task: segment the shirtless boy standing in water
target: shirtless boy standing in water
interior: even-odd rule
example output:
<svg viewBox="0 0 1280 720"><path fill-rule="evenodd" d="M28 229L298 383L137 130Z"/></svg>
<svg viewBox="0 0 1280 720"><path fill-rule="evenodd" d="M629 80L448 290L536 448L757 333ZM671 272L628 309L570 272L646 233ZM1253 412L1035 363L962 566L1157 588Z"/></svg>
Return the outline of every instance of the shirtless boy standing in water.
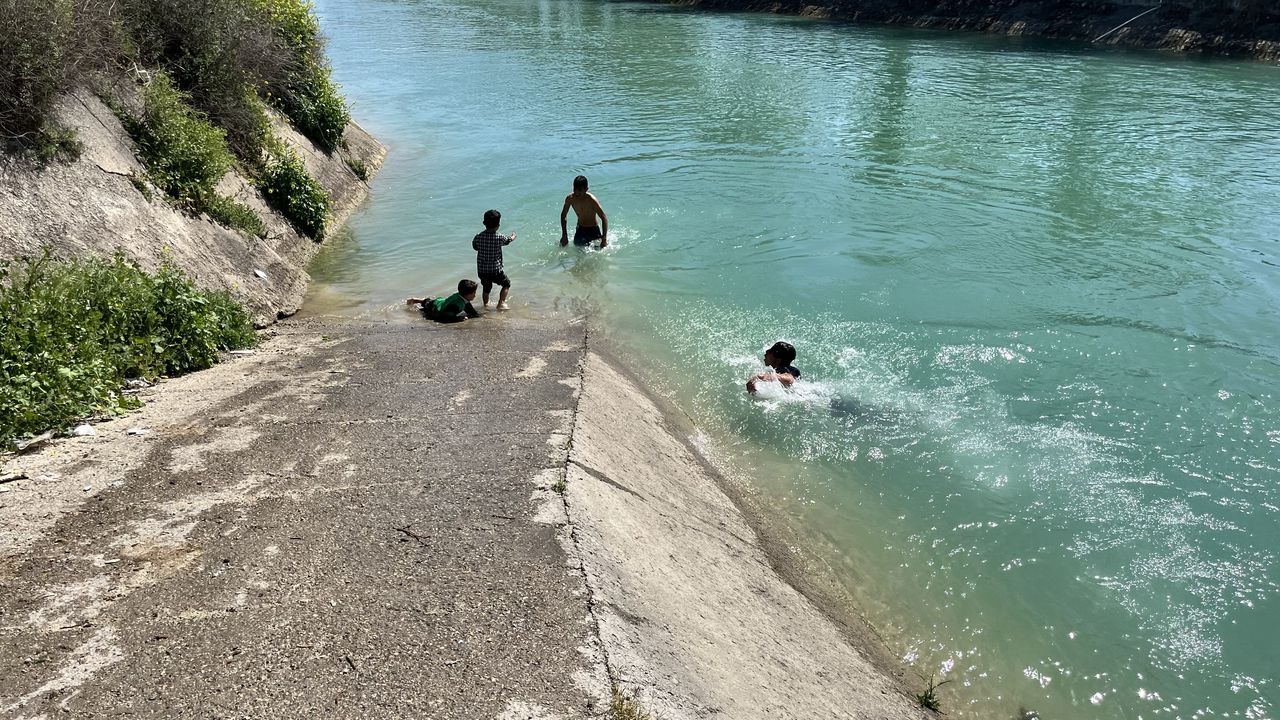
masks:
<svg viewBox="0 0 1280 720"><path fill-rule="evenodd" d="M607 217L596 197L587 191L588 183L586 176L580 175L573 180L573 192L566 197L560 218L562 229L561 245L565 246L568 242L566 219L570 206L574 209L577 219L577 226L574 237L574 245L585 246L598 239L602 249L608 245L607 234L608 222ZM598 227L596 220L598 214L601 223Z"/></svg>

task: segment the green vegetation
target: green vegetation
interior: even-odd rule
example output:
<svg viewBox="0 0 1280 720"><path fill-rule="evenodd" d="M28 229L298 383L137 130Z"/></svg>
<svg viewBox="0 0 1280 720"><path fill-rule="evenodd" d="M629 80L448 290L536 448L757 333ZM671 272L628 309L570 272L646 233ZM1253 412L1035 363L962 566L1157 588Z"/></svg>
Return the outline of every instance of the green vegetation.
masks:
<svg viewBox="0 0 1280 720"><path fill-rule="evenodd" d="M94 87L105 70L131 67L139 77L154 76L143 89L144 111L135 119L114 102L138 144L151 180L182 207L259 236L264 228L248 207L214 194L213 187L233 163L256 180L272 202L306 234L321 236L329 199L298 158L274 137L264 99L282 111L306 135L329 153L341 146L350 114L329 69L319 25L308 0L0 0L0 17L14 18L0 61L0 133L6 144L42 161L75 154L79 148L72 135L47 121L57 96L83 84Z"/></svg>
<svg viewBox="0 0 1280 720"><path fill-rule="evenodd" d="M364 182L368 182L369 178L369 170L367 165L361 160L357 158L348 158L348 165L351 169L357 178Z"/></svg>
<svg viewBox="0 0 1280 720"><path fill-rule="evenodd" d="M275 140L268 149L265 160L258 174L258 184L269 202L288 218L300 229L315 238L321 237L325 227L329 205L329 196L318 182L308 174L300 158L295 151Z"/></svg>
<svg viewBox="0 0 1280 720"><path fill-rule="evenodd" d="M246 311L226 292L202 292L181 272L166 264L155 273L146 273L119 255L111 260L54 261L48 258L0 267L0 414L0 444L17 436L65 426L74 420L99 412L114 413L135 406L136 400L120 391L126 378L171 375L212 366L221 351L254 346L258 340Z"/></svg>
<svg viewBox="0 0 1280 720"><path fill-rule="evenodd" d="M188 106L183 95L165 74L159 72L143 91L144 111L139 119L125 118L125 125L135 140L152 181L181 205L201 210L221 178L232 165L232 158L227 148L224 131L210 123L205 117Z"/></svg>
<svg viewBox="0 0 1280 720"><path fill-rule="evenodd" d="M4 19L3 50L0 54L0 133L5 145L43 161L78 152L78 146L68 131L51 123L47 116L58 96L72 87L88 81L111 64L120 43L112 18L114 5L105 0L0 0L0 18Z"/></svg>
<svg viewBox="0 0 1280 720"><path fill-rule="evenodd" d="M292 57L284 82L271 89L270 96L275 104L290 117L302 132L328 152L338 148L350 116L336 84L332 81L330 69L324 55L323 39L310 0L250 0L257 9L264 14L277 36L289 50Z"/></svg>
<svg viewBox="0 0 1280 720"><path fill-rule="evenodd" d="M249 207L231 198L215 194L205 205L204 210L215 221L232 228L238 229L249 235L261 238L267 236L267 228L262 219Z"/></svg>
<svg viewBox="0 0 1280 720"><path fill-rule="evenodd" d="M941 713L941 702L937 694L937 689L952 681L946 680L939 682L935 682L935 678L931 675L927 680L927 686L925 690L915 695L917 701L920 707L935 712ZM925 680L922 674L921 679Z"/></svg>
<svg viewBox="0 0 1280 720"><path fill-rule="evenodd" d="M123 123L137 143L141 158L148 168L149 178L180 206L193 211L205 212L216 221L259 237L265 235L265 225L249 207L215 192L216 185L233 163L225 138L225 133L188 105L186 96L177 89L166 74L158 72L143 91L143 112L140 118L122 117Z"/></svg>

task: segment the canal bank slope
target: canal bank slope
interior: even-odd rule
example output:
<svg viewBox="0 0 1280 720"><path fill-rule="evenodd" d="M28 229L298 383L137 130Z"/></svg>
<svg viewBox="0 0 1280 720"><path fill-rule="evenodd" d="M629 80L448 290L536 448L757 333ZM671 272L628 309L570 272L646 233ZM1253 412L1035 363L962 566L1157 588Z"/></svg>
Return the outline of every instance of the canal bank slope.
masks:
<svg viewBox="0 0 1280 720"><path fill-rule="evenodd" d="M1118 46L1167 49L1175 51L1244 56L1269 61L1280 61L1280 5L1264 0L1132 0L1118 3L1059 0L1027 3L1019 0L940 0L936 2L916 2L909 0L670 0L673 4L713 10L769 12L817 17L854 22L984 32L1017 36L1034 36Z"/></svg>
<svg viewBox="0 0 1280 720"><path fill-rule="evenodd" d="M510 314L453 327L411 323L288 322L256 353L159 386L139 414L99 424L94 436L67 439L6 463L0 513L0 717L27 718L62 712L80 716L560 718L606 717L613 688L632 693L662 718L921 718L894 678L875 668L814 605L780 578L759 536L683 439L677 421L591 343L583 318L529 319Z"/></svg>

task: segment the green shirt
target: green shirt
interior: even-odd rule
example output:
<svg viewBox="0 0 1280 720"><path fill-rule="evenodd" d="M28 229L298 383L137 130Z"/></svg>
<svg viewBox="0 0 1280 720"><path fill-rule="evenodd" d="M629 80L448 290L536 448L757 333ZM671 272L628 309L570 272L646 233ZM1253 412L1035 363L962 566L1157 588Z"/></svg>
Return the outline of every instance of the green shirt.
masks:
<svg viewBox="0 0 1280 720"><path fill-rule="evenodd" d="M464 313L471 316L475 311L469 307L470 303L461 296L460 293L455 293L449 296L437 298L433 300L433 308L435 316L444 317L452 317Z"/></svg>

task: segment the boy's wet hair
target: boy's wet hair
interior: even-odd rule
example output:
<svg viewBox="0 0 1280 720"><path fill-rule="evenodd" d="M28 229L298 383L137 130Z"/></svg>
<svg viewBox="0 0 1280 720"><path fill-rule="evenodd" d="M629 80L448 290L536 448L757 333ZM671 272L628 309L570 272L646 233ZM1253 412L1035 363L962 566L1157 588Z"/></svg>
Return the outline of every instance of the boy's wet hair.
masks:
<svg viewBox="0 0 1280 720"><path fill-rule="evenodd" d="M574 191L586 191L588 188L588 181L585 175L579 175L574 178L573 186Z"/></svg>
<svg viewBox="0 0 1280 720"><path fill-rule="evenodd" d="M466 295L475 292L478 287L478 283L469 279L461 279L458 284L458 292L462 295Z"/></svg>
<svg viewBox="0 0 1280 720"><path fill-rule="evenodd" d="M501 218L501 213L495 209L489 209L484 213L483 224L488 229L494 229L499 226Z"/></svg>
<svg viewBox="0 0 1280 720"><path fill-rule="evenodd" d="M767 350L768 353L772 354L784 365L790 365L795 359L797 354L793 345L784 341L778 341Z"/></svg>

